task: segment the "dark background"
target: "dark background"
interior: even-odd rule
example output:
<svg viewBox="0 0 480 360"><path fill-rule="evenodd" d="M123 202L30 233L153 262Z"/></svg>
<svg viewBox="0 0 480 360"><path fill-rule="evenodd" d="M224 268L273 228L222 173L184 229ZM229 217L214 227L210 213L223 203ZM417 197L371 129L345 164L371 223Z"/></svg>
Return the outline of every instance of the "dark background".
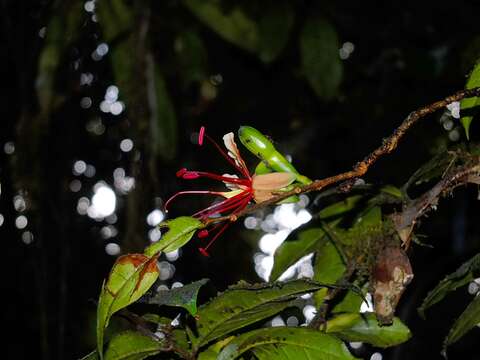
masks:
<svg viewBox="0 0 480 360"><path fill-rule="evenodd" d="M272 137L280 150L291 155L298 170L317 179L345 171L371 151L413 110L464 88L466 76L480 53L480 39L478 29L479 2L363 1L221 1L225 14L239 7L255 21L279 6L285 7L293 19L284 48L273 60L265 62L255 53L241 48L201 22L181 1L98 1L92 13L75 1L1 1L2 89L0 104L2 119L0 166L1 191L0 209L3 219L0 232L4 248L2 260L4 347L2 358L70 359L80 357L94 347L95 302L102 282L115 258L105 253L106 243L119 243L122 253L140 251L149 243L146 216L155 208L161 209L165 200L179 189L211 187L207 181L192 184L177 180L174 173L183 166L222 173L230 170L220 156L210 148L198 148L190 138L203 124L212 138L220 140L222 135L248 123ZM471 297L464 290L450 296L448 304L432 308L426 321L420 319L415 308L436 282L476 251L479 241L477 189L459 189L453 197L442 201L438 211L425 220L421 229L434 249L414 247L411 258L416 278L403 298L400 313L415 335L408 343L383 353L386 359L438 359L442 341L452 321ZM204 298L239 280L259 281L252 260L261 231L247 231L242 224L236 224L213 246L211 258L201 257L193 243L182 248L174 276L165 283L170 286L175 280L187 283L207 276L212 280ZM424 119L410 131L397 151L377 163L364 179L370 183L402 185L421 164L441 149L465 139L458 122L447 132L438 114ZM305 23L315 18L328 22L339 40L337 48L350 41L355 48L344 61L336 59L343 72L341 82L322 97L312 90L302 65L299 43ZM115 236L105 240L101 229L108 224L77 213L78 198L92 198L94 185L102 179L117 192ZM117 116L98 109L108 87L114 83L120 89L119 98L127 107ZM476 359L474 344L479 330L474 329L467 337L451 348L451 359ZM176 203L169 217L188 213L209 203L206 198L186 198ZM124 195L114 187L112 173L118 167L135 179L135 188ZM166 91L153 93L160 112L152 112L149 87L156 71L163 79ZM72 174L72 167L79 159L96 168L93 177ZM119 144L124 138L133 139L134 150L122 153ZM273 42L285 25L280 17L270 34ZM91 55L105 41L110 49L95 60ZM18 216L26 215L29 225L19 230L15 223ZM478 141L478 124L474 121L471 130L471 141ZM15 208L15 197L20 195L26 205ZM320 83L333 75L320 69ZM80 191L71 191L73 180L81 181ZM89 108L79 106L85 97L92 99ZM118 2L124 5L123 12L116 12ZM255 161L244 152L251 167ZM193 35L192 43L181 40Z"/></svg>

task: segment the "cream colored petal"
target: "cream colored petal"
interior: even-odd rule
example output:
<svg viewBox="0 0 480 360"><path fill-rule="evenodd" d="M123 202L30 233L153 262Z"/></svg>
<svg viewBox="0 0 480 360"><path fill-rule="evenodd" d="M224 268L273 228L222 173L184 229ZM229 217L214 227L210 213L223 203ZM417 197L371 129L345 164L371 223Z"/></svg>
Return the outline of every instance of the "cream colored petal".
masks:
<svg viewBox="0 0 480 360"><path fill-rule="evenodd" d="M252 183L252 187L255 191L258 190L267 190L272 191L281 189L289 185L294 182L296 178L295 174L290 173L286 172L276 172L272 173L259 175L254 175Z"/></svg>
<svg viewBox="0 0 480 360"><path fill-rule="evenodd" d="M234 139L234 135L233 132L232 132L225 134L223 137L224 144L228 151L228 155L234 159L236 164L244 169L248 171L246 165L243 160Z"/></svg>
<svg viewBox="0 0 480 360"><path fill-rule="evenodd" d="M267 200L273 197L274 196L271 191L272 190L255 190L254 193L254 201L257 203L259 203Z"/></svg>
<svg viewBox="0 0 480 360"><path fill-rule="evenodd" d="M226 192L222 192L221 195L226 198L230 198L240 194L246 190L240 189L237 190L234 190Z"/></svg>

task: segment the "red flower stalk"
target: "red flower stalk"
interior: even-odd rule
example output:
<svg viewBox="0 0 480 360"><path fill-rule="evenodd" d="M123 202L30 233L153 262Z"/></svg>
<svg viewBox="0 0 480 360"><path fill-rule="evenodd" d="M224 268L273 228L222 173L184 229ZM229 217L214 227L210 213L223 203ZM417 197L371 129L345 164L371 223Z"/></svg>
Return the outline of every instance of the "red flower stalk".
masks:
<svg viewBox="0 0 480 360"><path fill-rule="evenodd" d="M223 138L227 153L212 139L205 132L205 128L201 127L198 139L198 145L203 145L204 139L210 142L233 167L240 176L227 174L219 175L214 173L199 171L192 171L182 168L176 173L177 177L189 180L200 178L208 178L220 181L230 190L226 192L205 190L180 191L167 200L164 207L167 209L172 200L181 195L195 194L220 196L225 199L197 212L191 216L198 218L203 221L220 216L228 215L233 216L245 208L252 200L258 203L266 200L274 196L273 192L277 191L291 184L296 178L295 174L284 172L280 172L258 175L251 175L242 157L234 140L234 133L225 134ZM204 239L214 233L214 235L205 247L200 247L199 250L203 256L210 256L207 251L219 236L226 230L231 222L215 223L210 229L203 229L198 232L197 236Z"/></svg>

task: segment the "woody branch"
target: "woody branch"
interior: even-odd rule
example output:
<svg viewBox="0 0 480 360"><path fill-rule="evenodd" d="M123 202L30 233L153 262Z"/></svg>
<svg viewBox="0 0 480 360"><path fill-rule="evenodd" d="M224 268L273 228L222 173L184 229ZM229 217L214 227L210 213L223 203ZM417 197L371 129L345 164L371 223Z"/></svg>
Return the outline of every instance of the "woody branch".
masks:
<svg viewBox="0 0 480 360"><path fill-rule="evenodd" d="M348 171L326 178L314 181L308 185L298 186L291 190L277 195L268 200L253 205L240 211L234 215L224 216L212 219L206 219L205 225L227 220L233 222L243 216L256 211L267 206L272 205L291 196L314 191L319 191L334 184L347 181L346 188L346 192L354 184L347 182L365 175L369 169L379 158L392 152L397 148L399 142L409 129L421 119L426 116L446 107L449 104L455 101L459 101L465 98L480 96L480 86L476 88L461 90L443 99L422 107L410 113L398 127L393 132L390 136L383 140L382 145L377 148L354 166L352 170Z"/></svg>

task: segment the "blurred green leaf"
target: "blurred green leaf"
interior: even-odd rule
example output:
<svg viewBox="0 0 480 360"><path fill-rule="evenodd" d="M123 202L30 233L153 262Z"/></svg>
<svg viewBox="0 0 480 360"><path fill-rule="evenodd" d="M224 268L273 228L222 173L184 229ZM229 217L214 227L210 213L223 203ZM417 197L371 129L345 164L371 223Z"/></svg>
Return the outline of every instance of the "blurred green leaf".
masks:
<svg viewBox="0 0 480 360"><path fill-rule="evenodd" d="M173 306L182 307L186 309L193 317L197 311L197 299L198 293L201 287L208 282L208 279L202 279L178 288L173 288L169 290L158 290L156 294L152 297L145 300L146 303L151 304Z"/></svg>
<svg viewBox="0 0 480 360"><path fill-rule="evenodd" d="M145 254L149 256L162 252L171 252L180 248L190 241L193 236L195 231L203 227L203 223L199 220L195 218L186 216L182 216L174 219L168 220L160 224L160 228L168 228L168 231L163 235L159 241L152 244L145 249Z"/></svg>
<svg viewBox="0 0 480 360"><path fill-rule="evenodd" d="M125 331L127 332L120 333L114 336L109 343L106 351L104 355L105 360L141 360L157 354L162 350L163 340L156 340L150 337L141 334L135 331Z"/></svg>
<svg viewBox="0 0 480 360"><path fill-rule="evenodd" d="M256 359L281 360L307 359L312 360L345 360L355 359L350 353L344 343L333 336L311 329L303 327L299 328L287 327L274 327L255 330L242 334L235 338L222 350L217 359L220 360L232 360L238 358L247 351L253 354Z"/></svg>
<svg viewBox="0 0 480 360"><path fill-rule="evenodd" d="M296 231L288 237L290 237L294 239L283 242L276 250L274 256L274 264L270 276L270 280L276 280L291 266L303 257L314 251L319 242L324 242L328 241L328 237L321 228L308 228L302 227L302 229Z"/></svg>
<svg viewBox="0 0 480 360"><path fill-rule="evenodd" d="M184 80L186 88L195 82L200 82L207 78L208 65L207 60L208 54L202 39L196 31L192 30L180 32L175 39L175 51L181 71L181 76Z"/></svg>
<svg viewBox="0 0 480 360"><path fill-rule="evenodd" d="M112 268L107 281L103 284L97 308L97 349L101 359L102 357L104 330L108 325L110 318L114 313L138 300L148 290L158 277L159 273L157 265L157 257L149 257L142 254L130 254L119 257Z"/></svg>
<svg viewBox="0 0 480 360"><path fill-rule="evenodd" d="M477 112L479 111L475 108L480 105L480 97L473 97L469 98L461 99L460 106L461 118L460 120L464 128L468 140L469 138L469 131L470 125L473 119L472 111ZM477 62L469 76L466 85L466 89L469 89L480 86L480 62ZM466 115L461 115L465 112L469 113Z"/></svg>
<svg viewBox="0 0 480 360"><path fill-rule="evenodd" d="M146 58L146 67L147 79L146 83L147 89L147 100L149 108L149 130L150 140L149 145L152 152L155 156L159 156L167 161L171 161L175 158L177 149L177 123L174 106L167 90L165 81L162 74L151 53L147 53Z"/></svg>
<svg viewBox="0 0 480 360"><path fill-rule="evenodd" d="M128 35L129 32L133 30L134 22L133 10L127 5L127 1L123 0L103 0L96 5L96 12L98 15L98 19L102 29L102 35L107 42L111 42L123 35Z"/></svg>
<svg viewBox="0 0 480 360"><path fill-rule="evenodd" d="M422 304L418 309L419 314L423 317L425 316L425 310L442 300L450 292L456 290L456 289L469 283L474 280L480 269L480 254L478 254L463 264L454 272L445 277L427 296L424 300Z"/></svg>
<svg viewBox="0 0 480 360"><path fill-rule="evenodd" d="M457 341L473 328L480 322L480 296L475 296L471 303L467 307L463 312L456 320L453 325L448 335L444 341L443 351L444 355L446 352L446 348Z"/></svg>
<svg viewBox="0 0 480 360"><path fill-rule="evenodd" d="M380 193L383 193L399 199L403 199L404 196L401 190L395 186L391 185L385 185L380 189Z"/></svg>
<svg viewBox="0 0 480 360"><path fill-rule="evenodd" d="M96 12L98 15L98 22L102 30L103 39L110 44L111 56L108 57L112 63L113 71L116 83L121 91L125 93L127 106L132 106L135 101L135 94L138 93L138 72L137 57L131 52L139 49L135 39L135 14L132 8L126 4L125 0L105 0L96 4Z"/></svg>
<svg viewBox="0 0 480 360"><path fill-rule="evenodd" d="M288 282L281 283L250 285L241 285L231 288L210 301L210 302L200 307L197 313L197 328L199 337L196 341L199 347L207 344L212 341L222 337L236 330L274 315L291 305L291 301L306 293L313 292L324 287L320 284L315 282L304 280L296 280Z"/></svg>
<svg viewBox="0 0 480 360"><path fill-rule="evenodd" d="M338 91L343 75L343 65L339 56L339 41L335 30L331 24L324 19L316 18L310 18L306 22L300 35L300 48L303 74L315 92L317 96L324 100L330 100L337 95Z"/></svg>
<svg viewBox="0 0 480 360"><path fill-rule="evenodd" d="M136 126L139 137L145 135L145 138L138 139L149 149L153 159L159 157L166 161L170 161L175 158L177 149L177 124L175 110L162 73L149 48L150 44L144 28L148 26L146 18L138 15L138 8L127 5L127 1L119 0L105 0L98 4L99 23L105 40L111 44L111 59L115 81L121 92L121 96L125 100L129 114L136 119Z"/></svg>
<svg viewBox="0 0 480 360"><path fill-rule="evenodd" d="M383 348L397 345L406 341L411 337L411 333L407 326L397 317L394 318L392 325L386 326L379 326L378 322L374 313L366 313L362 314L356 313L346 313L337 315L327 322L327 333L333 334L346 341L353 342L364 342L374 346Z"/></svg>
<svg viewBox="0 0 480 360"><path fill-rule="evenodd" d="M285 47L288 41L294 22L295 12L289 2L284 2L280 1L265 9L263 16L259 19L259 48L258 50L260 59L265 63L269 63L275 60Z"/></svg>
<svg viewBox="0 0 480 360"><path fill-rule="evenodd" d="M78 2L64 3L57 1L53 14L46 28L46 33L43 48L40 53L38 62L37 77L35 83L35 87L40 106L43 113L47 114L55 104L57 99L58 93L56 96L55 86L58 68L65 53L69 46L78 38L84 17L78 15L82 13L82 3Z"/></svg>
<svg viewBox="0 0 480 360"><path fill-rule="evenodd" d="M212 30L225 40L245 50L258 55L261 61L265 63L269 63L273 61L278 57L285 47L288 41L293 26L295 13L290 3L286 2L276 3L272 6L263 7L263 11L258 20L254 19L243 10L241 6L235 6L226 12L222 7L221 1L217 0L184 0L185 5L201 22Z"/></svg>
<svg viewBox="0 0 480 360"><path fill-rule="evenodd" d="M218 0L184 0L183 2L188 9L203 23L225 40L243 49L254 53L257 52L259 45L259 32L258 25L252 19L251 20L239 6L235 7L228 13L224 13L221 8L221 2Z"/></svg>

